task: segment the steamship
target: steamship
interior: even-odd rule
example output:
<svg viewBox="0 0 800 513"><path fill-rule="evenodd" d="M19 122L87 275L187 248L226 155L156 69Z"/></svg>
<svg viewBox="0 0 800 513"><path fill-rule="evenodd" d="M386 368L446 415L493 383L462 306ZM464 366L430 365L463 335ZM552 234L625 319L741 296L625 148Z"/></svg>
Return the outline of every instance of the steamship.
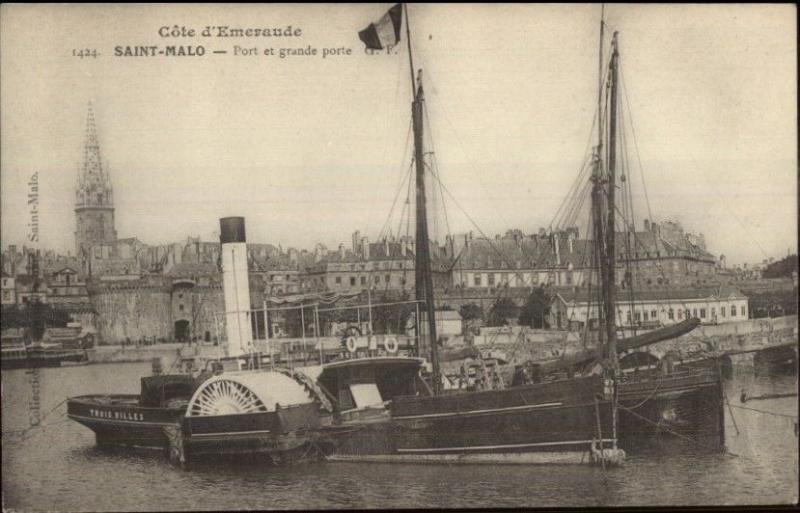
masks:
<svg viewBox="0 0 800 513"><path fill-rule="evenodd" d="M250 305L244 218L239 217L220 219L223 281L227 337L226 357L202 362L187 361L183 372L142 377L140 395L128 395L103 393L70 398L67 402L68 417L94 431L97 445L136 447L164 450L173 461L184 463L206 456L232 456L237 459L243 456L264 456L269 462L280 463L307 454L320 426L320 399L313 391L314 385L306 377L287 370L268 370L263 367L261 355L252 351L252 334L248 310Z"/></svg>

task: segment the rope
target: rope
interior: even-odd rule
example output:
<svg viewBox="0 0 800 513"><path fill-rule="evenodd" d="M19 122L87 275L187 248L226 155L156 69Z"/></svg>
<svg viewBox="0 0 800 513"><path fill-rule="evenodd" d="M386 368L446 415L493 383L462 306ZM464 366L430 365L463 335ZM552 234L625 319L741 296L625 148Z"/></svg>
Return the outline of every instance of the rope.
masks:
<svg viewBox="0 0 800 513"><path fill-rule="evenodd" d="M651 399L657 393L661 386L663 382L665 375L661 374L657 383L657 385L649 395L643 400L635 406L626 408L626 409L633 410L637 409L643 405Z"/></svg>
<svg viewBox="0 0 800 513"><path fill-rule="evenodd" d="M767 411L753 408L739 405L731 405L732 407L739 408L756 412L764 414L796 420L799 417L796 415L790 415L772 412Z"/></svg>
<svg viewBox="0 0 800 513"><path fill-rule="evenodd" d="M701 443L693 438L689 437L670 429L659 423L652 421L652 420L642 416L631 410L619 404L619 408L626 411L631 414L644 421L654 425L660 429L680 438L684 439L706 449L711 449L711 447ZM723 453L731 456L744 458L745 459L750 459L748 458L731 452L726 449L723 449Z"/></svg>
<svg viewBox="0 0 800 513"><path fill-rule="evenodd" d="M50 424L44 424L43 422L48 416L65 403L67 402L68 398L66 398L60 402L46 413L40 417L39 422L25 429L3 431L2 433L3 435L22 436L23 438L30 432L37 428L43 428L48 426L53 425L68 419L63 419ZM62 413L63 416L66 412Z"/></svg>

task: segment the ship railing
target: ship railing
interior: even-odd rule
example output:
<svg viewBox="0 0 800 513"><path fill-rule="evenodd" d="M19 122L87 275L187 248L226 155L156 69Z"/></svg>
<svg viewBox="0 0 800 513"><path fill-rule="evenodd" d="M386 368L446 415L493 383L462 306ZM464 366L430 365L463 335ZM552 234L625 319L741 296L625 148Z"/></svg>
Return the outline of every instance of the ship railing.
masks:
<svg viewBox="0 0 800 513"><path fill-rule="evenodd" d="M272 306L265 300L262 307L232 312L215 312L216 344L221 348L226 314L246 312L251 321L253 338L251 350L268 355L268 360L273 367L279 365L291 368L326 363L332 359L399 354L419 355L424 353L421 348L427 340L427 325L416 321L421 318L421 300L373 302L369 295L367 303L351 305L330 305L319 302ZM293 316L295 322L299 321L299 336L286 337L280 321Z"/></svg>

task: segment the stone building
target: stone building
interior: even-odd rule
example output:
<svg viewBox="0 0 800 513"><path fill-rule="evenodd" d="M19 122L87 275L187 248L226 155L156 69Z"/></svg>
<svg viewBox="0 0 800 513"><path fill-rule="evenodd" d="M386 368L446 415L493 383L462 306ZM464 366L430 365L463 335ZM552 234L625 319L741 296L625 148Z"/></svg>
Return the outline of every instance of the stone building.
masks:
<svg viewBox="0 0 800 513"><path fill-rule="evenodd" d="M452 279L454 288L469 289L498 290L508 288L528 288L540 285L548 285L557 287L581 286L598 283L596 271L592 269L593 239L580 239L578 229L574 227L563 230L547 232L542 228L537 234L525 235L519 230L510 230L503 236L497 235L494 239L474 238L472 233L448 238L447 247L451 247L454 260ZM689 236L678 223L669 221L661 225L644 220L644 230L628 233L618 233L616 248L617 255L616 284L622 288L685 287L715 285L716 260L705 248L704 241L699 245L692 242L702 240L701 236Z"/></svg>
<svg viewBox="0 0 800 513"><path fill-rule="evenodd" d="M346 249L344 244L339 245L338 251L332 251L304 269L301 279L302 292L313 292L328 291L349 293L370 290L377 293L410 292L414 291L415 269L414 243L410 237L402 237L397 240L388 237L379 242L371 243L365 238L360 238L357 231L353 238L353 249ZM440 247L431 241L431 263L434 286L438 289L449 289L451 285L451 274L452 261L445 247Z"/></svg>

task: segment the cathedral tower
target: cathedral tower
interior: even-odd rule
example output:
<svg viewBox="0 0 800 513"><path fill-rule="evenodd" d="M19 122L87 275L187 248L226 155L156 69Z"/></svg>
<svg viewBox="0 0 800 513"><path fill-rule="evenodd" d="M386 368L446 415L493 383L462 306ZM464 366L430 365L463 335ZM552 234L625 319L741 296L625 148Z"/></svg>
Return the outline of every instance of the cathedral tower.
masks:
<svg viewBox="0 0 800 513"><path fill-rule="evenodd" d="M113 197L113 192L109 176L104 170L101 159L93 110L89 102L84 149L84 157L82 166L79 170L75 204L76 224L75 240L76 244L76 256L81 260L88 257L93 245L99 242L111 242L116 240L117 236L115 228Z"/></svg>

